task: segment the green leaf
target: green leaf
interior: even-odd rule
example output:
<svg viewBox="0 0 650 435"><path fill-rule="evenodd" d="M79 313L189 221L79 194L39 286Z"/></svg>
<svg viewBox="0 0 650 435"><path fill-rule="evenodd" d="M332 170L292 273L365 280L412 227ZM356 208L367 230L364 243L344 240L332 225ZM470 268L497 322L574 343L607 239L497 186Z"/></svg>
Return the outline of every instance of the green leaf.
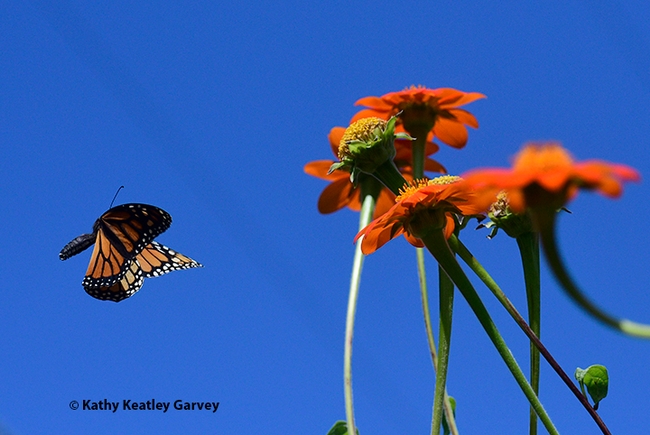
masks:
<svg viewBox="0 0 650 435"><path fill-rule="evenodd" d="M444 434L450 434L450 431L446 416L447 415L443 413L442 424ZM452 410L454 416L455 418L456 412L456 399L451 396L449 396L449 400Z"/></svg>
<svg viewBox="0 0 650 435"><path fill-rule="evenodd" d="M575 372L575 379L579 382L583 395L585 394L584 386L586 386L589 395L594 403L594 409L598 410L599 402L607 396L609 379L608 378L608 372L606 367L602 365L593 365L585 369L577 368Z"/></svg>
<svg viewBox="0 0 650 435"><path fill-rule="evenodd" d="M348 435L348 432L347 425L346 421L337 421L333 426L328 432L327 435ZM357 435L359 435L359 433L358 428L356 431Z"/></svg>

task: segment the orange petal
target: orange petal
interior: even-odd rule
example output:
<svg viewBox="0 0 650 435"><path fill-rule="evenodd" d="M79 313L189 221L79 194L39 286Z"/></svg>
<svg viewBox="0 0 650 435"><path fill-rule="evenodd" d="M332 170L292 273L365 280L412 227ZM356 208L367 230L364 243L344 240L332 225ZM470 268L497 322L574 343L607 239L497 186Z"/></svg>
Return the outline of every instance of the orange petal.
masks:
<svg viewBox="0 0 650 435"><path fill-rule="evenodd" d="M453 234L455 227L455 223L453 217L448 212L445 217L446 217L446 224L444 230L445 238L448 239Z"/></svg>
<svg viewBox="0 0 650 435"><path fill-rule="evenodd" d="M330 160L319 160L307 163L304 167L304 172L308 174L331 182L344 178L349 178L349 173L342 171L335 171L328 176L328 172L330 168L334 161Z"/></svg>
<svg viewBox="0 0 650 435"><path fill-rule="evenodd" d="M511 210L515 213L524 213L526 209L526 205L525 200L523 193L520 189L507 190L509 206Z"/></svg>
<svg viewBox="0 0 650 435"><path fill-rule="evenodd" d="M355 102L355 105L359 105L377 109L382 110L391 110L391 106L387 105L382 98L374 96L365 97L360 99Z"/></svg>
<svg viewBox="0 0 650 435"><path fill-rule="evenodd" d="M360 191L360 189L354 189L354 191L351 198L350 199L350 203L346 206L353 211L358 212L361 210Z"/></svg>
<svg viewBox="0 0 650 435"><path fill-rule="evenodd" d="M388 242L403 233L403 229L400 225L399 229L393 227L399 223L395 222L391 225L386 226L377 224L369 231L365 234L362 243L362 252L366 255L374 252Z"/></svg>
<svg viewBox="0 0 650 435"><path fill-rule="evenodd" d="M409 243L415 247L424 248L425 246L421 239L415 237L411 235L407 232L404 232L404 236Z"/></svg>
<svg viewBox="0 0 650 435"><path fill-rule="evenodd" d="M364 109L354 115L350 121L350 125L360 119L370 117L376 117L382 119L390 119L390 111L382 111L371 109Z"/></svg>
<svg viewBox="0 0 650 435"><path fill-rule="evenodd" d="M477 169L471 170L461 175L461 178L465 180L473 188L479 190L488 187L493 187L506 188L506 182L513 173L511 170L503 168L487 168L485 169Z"/></svg>
<svg viewBox="0 0 650 435"><path fill-rule="evenodd" d="M459 99L454 102L454 106L458 107L472 102L477 100L480 99L486 98L487 97L483 94L475 92L470 92L472 93L463 93L463 94Z"/></svg>
<svg viewBox="0 0 650 435"><path fill-rule="evenodd" d="M467 111L462 109L450 109L448 112L455 116L458 121L473 128L478 128L479 124L474 115Z"/></svg>
<svg viewBox="0 0 650 435"><path fill-rule="evenodd" d="M327 214L335 212L348 205L353 197L354 193L353 185L347 180L340 179L332 183L325 188L321 194L318 203L318 209L320 213Z"/></svg>
<svg viewBox="0 0 650 435"><path fill-rule="evenodd" d="M462 148L466 145L468 138L468 133L464 125L455 120L439 117L433 129L434 135L441 141L455 148Z"/></svg>
<svg viewBox="0 0 650 435"><path fill-rule="evenodd" d="M439 88L434 90L435 95L438 101L438 105L442 106L443 105L449 107L454 107L458 105L456 102L463 98L464 92L451 88Z"/></svg>
<svg viewBox="0 0 650 435"><path fill-rule="evenodd" d="M601 193L607 196L615 198L619 197L622 193L622 184L617 180L613 178L608 177L600 181L597 185L597 190Z"/></svg>
<svg viewBox="0 0 650 435"><path fill-rule="evenodd" d="M380 192L373 215L373 219L376 219L390 210L395 204L395 195L387 189L383 188Z"/></svg>
<svg viewBox="0 0 650 435"><path fill-rule="evenodd" d="M571 167L559 167L539 174L535 177L537 182L545 189L551 192L557 192L563 188L569 180Z"/></svg>
<svg viewBox="0 0 650 435"><path fill-rule="evenodd" d="M444 173L448 173L445 167L438 162L432 159L426 158L424 164L424 170L428 172Z"/></svg>
<svg viewBox="0 0 650 435"><path fill-rule="evenodd" d="M338 157L338 148L346 129L345 127L333 127L328 135L328 138L334 155Z"/></svg>

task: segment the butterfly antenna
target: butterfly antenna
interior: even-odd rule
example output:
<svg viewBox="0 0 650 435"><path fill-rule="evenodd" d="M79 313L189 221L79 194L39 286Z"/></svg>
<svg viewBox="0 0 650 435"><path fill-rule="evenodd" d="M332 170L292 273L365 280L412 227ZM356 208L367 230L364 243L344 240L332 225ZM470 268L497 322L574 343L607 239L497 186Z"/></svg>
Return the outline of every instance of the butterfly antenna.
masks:
<svg viewBox="0 0 650 435"><path fill-rule="evenodd" d="M119 193L120 190L124 188L124 186L123 185L118 188L110 205L109 209L113 207L113 204L116 198Z"/></svg>

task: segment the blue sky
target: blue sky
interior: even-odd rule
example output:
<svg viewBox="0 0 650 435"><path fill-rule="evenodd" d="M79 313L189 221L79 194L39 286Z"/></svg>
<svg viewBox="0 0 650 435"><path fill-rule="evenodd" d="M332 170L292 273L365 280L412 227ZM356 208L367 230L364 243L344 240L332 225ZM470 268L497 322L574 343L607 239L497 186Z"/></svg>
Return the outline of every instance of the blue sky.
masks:
<svg viewBox="0 0 650 435"><path fill-rule="evenodd" d="M400 90L412 84L480 92L489 97L467 106L480 122L463 151L443 147L436 157L454 174L479 166L504 166L526 140L559 139L579 159L597 158L634 165L646 179L650 165L647 143L650 114L650 5L639 0L612 2L443 2L231 2L3 1L0 19L3 53L0 57L0 180L2 184L3 300L0 309L0 380L0 430L10 434L91 433L290 433L323 434L344 415L342 373L343 339L347 294L358 216L347 210L323 217L315 204L326 183L302 173L306 161L331 158L327 135L331 127L348 124L358 98ZM356 420L362 434L429 433L434 377L426 345L412 247L398 239L366 259L353 350ZM619 315L650 323L646 270L650 249L647 244L648 186L644 179L615 202L589 193L578 197L559 221L560 246L577 280L598 303ZM173 215L173 226L157 240L203 263L205 267L147 280L139 294L118 304L92 299L81 288L89 251L61 263L57 253L70 239L90 230L121 184L118 203L138 202L157 205ZM649 425L650 381L645 374L650 343L613 333L587 317L567 299L543 267L543 341L567 371L601 362L610 368L610 394L598 410L613 433L645 434ZM460 433L526 433L528 405L464 301L457 298L448 388L457 401ZM516 243L502 236L488 242L484 232L466 231L463 240L522 310L525 305ZM562 433L598 433L589 417L547 366L543 366L541 399ZM71 411L68 402L87 400L219 401L219 412ZM479 290L522 366L527 358L527 341L486 290Z"/></svg>

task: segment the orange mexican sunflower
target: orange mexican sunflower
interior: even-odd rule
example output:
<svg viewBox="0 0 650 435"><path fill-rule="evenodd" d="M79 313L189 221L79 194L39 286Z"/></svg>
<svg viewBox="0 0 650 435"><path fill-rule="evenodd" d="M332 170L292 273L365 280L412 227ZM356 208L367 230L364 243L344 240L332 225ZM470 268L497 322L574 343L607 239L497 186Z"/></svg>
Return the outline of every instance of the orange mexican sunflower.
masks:
<svg viewBox="0 0 650 435"><path fill-rule="evenodd" d="M363 235L361 250L366 255L374 252L388 242L401 234L415 247L425 247L417 235L424 236L428 232L434 230L444 230L447 239L453 233L455 225L452 213L467 215L479 214L480 210L472 201L473 193L469 190L467 185L460 177L450 176L443 176L428 180L416 180L409 183L401 190L394 206L387 212L372 222L357 234L355 242Z"/></svg>
<svg viewBox="0 0 650 435"><path fill-rule="evenodd" d="M330 168L335 161L331 160L311 161L305 165L304 171L308 174L331 182L320 195L318 203L318 209L320 213L327 214L335 212L346 206L355 211L359 211L361 207L360 188L353 185L350 181L350 174L342 170L338 170L328 174ZM396 150L394 160L396 165L407 179L412 179L411 172L411 147L409 141L397 139L394 143ZM374 219L389 210L394 203L395 196L388 188L383 188L380 193L373 216ZM328 136L333 154L337 157L339 145L346 129L342 127L333 127ZM426 157L425 164L425 171L443 173L447 170L438 162ZM429 142L426 149L426 155L432 155L440 149L436 144Z"/></svg>
<svg viewBox="0 0 650 435"><path fill-rule="evenodd" d="M366 97L359 100L355 104L369 107L357 113L352 119L351 123L359 119L367 117L375 117L387 119L402 112L399 118L406 132L416 137L427 135L428 141L432 139L431 133L443 142L455 148L461 148L465 146L468 138L467 126L478 129L478 123L475 117L467 111L459 107L486 96L477 92L468 93L450 88L429 89L421 86L413 86L402 91L389 93L379 97Z"/></svg>
<svg viewBox="0 0 650 435"><path fill-rule="evenodd" d="M526 208L556 210L563 206L574 197L579 188L595 190L609 197L618 197L622 192L622 181L639 181L640 177L637 171L628 166L596 160L581 162L575 162L567 150L554 141L546 143L529 143L516 155L512 169L499 168L476 170L469 172L463 176L470 185L479 192L480 202L486 207L495 200L496 191L506 190L511 210L516 213L523 213Z"/></svg>

